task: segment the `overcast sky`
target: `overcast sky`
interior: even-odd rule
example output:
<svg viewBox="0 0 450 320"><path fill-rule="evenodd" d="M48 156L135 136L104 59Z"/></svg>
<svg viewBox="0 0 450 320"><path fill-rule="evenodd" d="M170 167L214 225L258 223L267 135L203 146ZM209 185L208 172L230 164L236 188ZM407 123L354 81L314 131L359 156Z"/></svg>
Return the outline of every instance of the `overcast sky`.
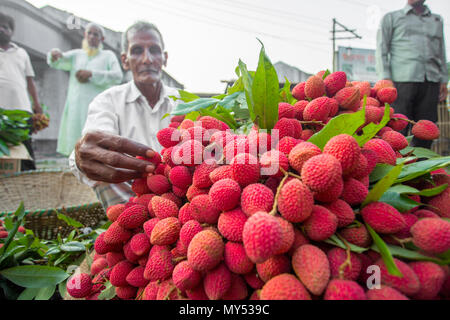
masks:
<svg viewBox="0 0 450 320"><path fill-rule="evenodd" d="M130 0L122 1L112 0L27 0L37 7L50 5L73 13L88 20L94 21L116 31L123 31L136 20L147 20L156 24L162 33L169 56L168 65L166 71L178 81L185 85L185 89L192 92L223 92L225 85L219 81L235 78L234 70L240 57L252 71L256 69L260 45L256 38L261 39L272 62L282 61L309 73L331 68L332 58L332 45L330 32L333 18L362 36L362 40L339 40L336 45L375 49L376 31L382 16L387 12L404 7L408 0L380 0L376 1L360 0L277 0ZM447 52L447 60L450 60L450 0L429 0L426 1L432 12L439 14L443 17L445 25L444 29Z"/></svg>

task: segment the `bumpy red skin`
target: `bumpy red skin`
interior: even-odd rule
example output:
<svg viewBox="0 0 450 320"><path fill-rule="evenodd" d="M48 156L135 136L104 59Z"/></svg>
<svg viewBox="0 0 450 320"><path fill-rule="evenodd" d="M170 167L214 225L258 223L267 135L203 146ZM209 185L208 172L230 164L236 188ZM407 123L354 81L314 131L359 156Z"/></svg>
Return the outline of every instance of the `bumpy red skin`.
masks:
<svg viewBox="0 0 450 320"><path fill-rule="evenodd" d="M377 162L379 163L383 163L391 165L395 165L396 163L396 156L395 152L389 144L385 141L381 139L371 139L364 145L363 149L366 149L374 151L377 155Z"/></svg>
<svg viewBox="0 0 450 320"><path fill-rule="evenodd" d="M264 212L257 212L250 217L245 223L242 236L245 249L246 252L251 261L255 263L262 263L273 255L278 250L282 235L282 229L278 221L272 216Z"/></svg>
<svg viewBox="0 0 450 320"><path fill-rule="evenodd" d="M334 97L338 102L340 107L343 109L348 110L356 111L360 104L360 93L358 89L354 87L346 87L338 91Z"/></svg>
<svg viewBox="0 0 450 320"><path fill-rule="evenodd" d="M408 121L400 120L395 120L393 119L389 121L387 125L391 128L396 131L401 131L407 127L408 125ZM408 119L405 115L401 114L395 114L395 112L392 116L392 118L402 118L408 120Z"/></svg>
<svg viewBox="0 0 450 320"><path fill-rule="evenodd" d="M304 110L308 104L310 102L306 100L300 100L296 102L293 107L295 111L295 118L300 121L304 120L303 118L303 114Z"/></svg>
<svg viewBox="0 0 450 320"><path fill-rule="evenodd" d="M150 240L153 245L169 245L174 244L178 240L181 227L181 225L177 218L173 217L169 217L159 221L153 228Z"/></svg>
<svg viewBox="0 0 450 320"><path fill-rule="evenodd" d="M336 232L338 224L338 220L337 216L332 213L327 209L322 206L314 205L312 212L310 216L304 223L305 231L308 237L312 240L317 241L321 241L326 239L333 235Z"/></svg>
<svg viewBox="0 0 450 320"><path fill-rule="evenodd" d="M288 156L290 166L296 170L297 172L301 173L301 169L304 163L309 159L314 156L321 154L322 151L315 145L309 142L301 142L292 148Z"/></svg>
<svg viewBox="0 0 450 320"><path fill-rule="evenodd" d="M157 138L159 142L164 148L168 148L177 145L180 140L180 134L178 130L174 128L169 127L161 130L157 133Z"/></svg>
<svg viewBox="0 0 450 320"><path fill-rule="evenodd" d="M211 187L209 191L209 197L212 204L216 208L221 211L228 211L233 209L240 204L239 203L241 196L241 189L239 183L231 179L223 179L214 183Z"/></svg>
<svg viewBox="0 0 450 320"><path fill-rule="evenodd" d="M281 101L278 105L278 117L279 119L284 118L294 118L295 116L295 111L293 107L293 106L288 103L282 102Z"/></svg>
<svg viewBox="0 0 450 320"><path fill-rule="evenodd" d="M370 300L408 300L410 299L395 289L388 286L382 285L380 289L371 289L366 292L367 298Z"/></svg>
<svg viewBox="0 0 450 320"><path fill-rule="evenodd" d="M381 137L384 140L389 143L394 150L394 151L398 151L403 149L407 147L408 146L408 142L404 136L400 133L395 131L388 131L384 133L383 133Z"/></svg>
<svg viewBox="0 0 450 320"><path fill-rule="evenodd" d="M154 245L150 251L149 256L147 263L145 267L144 276L147 280L151 281L160 280L164 280L168 278L172 275L173 270L175 266L172 260L172 255L168 246L160 246Z"/></svg>
<svg viewBox="0 0 450 320"><path fill-rule="evenodd" d="M77 273L68 279L67 284L67 291L72 297L77 298L82 298L86 297L91 293L92 285L90 276L86 273Z"/></svg>
<svg viewBox="0 0 450 320"><path fill-rule="evenodd" d="M281 189L278 199L278 210L283 217L288 221L294 223L302 222L309 218L311 214L314 202L313 196L311 192L306 185L297 179L293 179L285 184Z"/></svg>
<svg viewBox="0 0 450 320"><path fill-rule="evenodd" d="M94 244L94 248L97 254L105 254L111 252L121 251L123 243L122 242L118 242L111 244L105 243L104 238L106 231L105 231L98 236ZM124 242L127 241L126 239Z"/></svg>
<svg viewBox="0 0 450 320"><path fill-rule="evenodd" d="M133 236L130 241L130 248L133 252L135 254L138 256L141 256L149 252L151 246L150 241L148 237L145 233L138 233Z"/></svg>
<svg viewBox="0 0 450 320"><path fill-rule="evenodd" d="M274 253L278 255L286 253L289 251L293 244L295 239L295 235L294 228L293 224L283 218L279 216L276 216L276 218L279 222L282 229L282 240L280 244L279 249Z"/></svg>
<svg viewBox="0 0 450 320"><path fill-rule="evenodd" d="M323 206L329 210L338 217L338 227L341 228L346 226L350 224L354 221L355 217L353 210L349 204L342 200L339 199L329 204L324 204Z"/></svg>
<svg viewBox="0 0 450 320"><path fill-rule="evenodd" d="M305 92L305 96L310 99L314 99L323 96L325 93L325 86L323 81L320 77L316 76L311 76L311 77L307 79L304 90Z"/></svg>
<svg viewBox="0 0 450 320"><path fill-rule="evenodd" d="M203 230L203 229L201 225L198 221L194 220L189 220L182 226L180 230L179 239L183 244L186 248L190 245L189 244L194 236L198 233Z"/></svg>
<svg viewBox="0 0 450 320"><path fill-rule="evenodd" d="M236 209L229 211L221 213L218 220L217 227L221 235L230 241L242 242L242 233L245 223L248 218L246 214L240 208L236 208Z"/></svg>
<svg viewBox="0 0 450 320"><path fill-rule="evenodd" d="M428 200L427 201L428 204L432 206L433 207L429 207L429 209L444 218L450 218L450 187L447 187L443 192L438 195L435 196Z"/></svg>
<svg viewBox="0 0 450 320"><path fill-rule="evenodd" d="M238 274L246 274L250 273L253 269L255 265L246 255L244 246L240 243L230 241L225 244L224 259L225 264L231 272Z"/></svg>
<svg viewBox="0 0 450 320"><path fill-rule="evenodd" d="M246 186L243 190L241 197L241 209L248 217L259 211L269 212L272 208L274 201L274 195L272 191L266 186L262 184L257 183Z"/></svg>
<svg viewBox="0 0 450 320"><path fill-rule="evenodd" d="M298 84L293 88L292 93L293 97L298 100L305 100L306 97L305 92L305 88L306 82L302 82Z"/></svg>
<svg viewBox="0 0 450 320"><path fill-rule="evenodd" d="M174 185L182 189L187 189L192 183L192 175L190 171L187 167L183 166L176 166L171 169L169 176L170 182Z"/></svg>
<svg viewBox="0 0 450 320"><path fill-rule="evenodd" d="M170 190L171 186L167 178L163 175L149 175L147 178L147 185L150 190L154 193L158 195L162 195Z"/></svg>
<svg viewBox="0 0 450 320"><path fill-rule="evenodd" d="M272 278L280 274L289 273L291 269L291 264L290 260L287 256L283 255L275 255L270 258L262 263L256 265L256 267L259 277L265 282L269 281Z"/></svg>
<svg viewBox="0 0 450 320"><path fill-rule="evenodd" d="M174 201L158 196L154 196L150 202L152 209L152 210L157 218L162 219L170 217L177 217L178 215L178 207Z"/></svg>
<svg viewBox="0 0 450 320"><path fill-rule="evenodd" d="M146 207L141 205L133 205L123 211L116 221L120 226L126 229L134 229L142 226L144 222L148 219L148 211Z"/></svg>
<svg viewBox="0 0 450 320"><path fill-rule="evenodd" d="M334 72L330 74L326 77L324 81L326 92L328 97L333 97L337 92L345 87L347 81L347 77L345 73L346 72L339 71L338 72Z"/></svg>
<svg viewBox="0 0 450 320"><path fill-rule="evenodd" d="M244 187L252 183L258 182L260 175L260 166L257 159L253 155L249 154L242 153L235 156L231 162L233 180L237 181L242 187Z"/></svg>
<svg viewBox="0 0 450 320"><path fill-rule="evenodd" d="M201 272L195 270L190 267L188 261L183 261L176 265L173 271L172 278L175 285L179 290L184 291L195 288L200 282L202 278Z"/></svg>
<svg viewBox="0 0 450 320"><path fill-rule="evenodd" d="M350 135L346 134L342 134L335 136L328 141L323 149L323 153L332 155L340 161L343 175L346 175L352 171L356 166L359 160L360 154L361 153L359 145L355 138Z"/></svg>
<svg viewBox="0 0 450 320"><path fill-rule="evenodd" d="M193 218L199 222L202 223L214 224L217 223L220 214L220 210L216 208L213 204L209 195L198 195L191 200L190 207L191 213Z"/></svg>
<svg viewBox="0 0 450 320"><path fill-rule="evenodd" d="M386 203L380 202L372 202L366 206L361 210L361 214L365 222L369 224L374 230L380 233L387 234L392 234L398 232L403 229L406 225L406 221L399 211L390 205Z"/></svg>
<svg viewBox="0 0 450 320"><path fill-rule="evenodd" d="M327 252L328 260L330 264L331 278L340 278L340 269L341 265L345 262L347 258L347 254L346 250L339 248L333 248ZM352 280L356 281L358 278L362 269L362 265L360 260L355 253L350 252L350 257L351 267L347 265L344 270L343 275L343 279L348 280Z"/></svg>
<svg viewBox="0 0 450 320"><path fill-rule="evenodd" d="M269 176L282 177L284 173L280 170L288 171L289 167L289 162L286 154L282 152L274 150L271 150L261 155L260 160L261 170L261 174L265 176Z"/></svg>
<svg viewBox="0 0 450 320"><path fill-rule="evenodd" d="M113 222L110 226L104 233L103 241L105 244L114 246L119 244L123 244L129 240L132 236L132 232L120 226L117 221ZM101 255L101 252L97 252L100 253Z"/></svg>
<svg viewBox="0 0 450 320"><path fill-rule="evenodd" d="M364 183L358 180L351 178L344 180L344 187L341 195L341 199L345 201L352 206L360 204L364 201L368 194L368 188L364 184Z"/></svg>
<svg viewBox="0 0 450 320"><path fill-rule="evenodd" d="M442 253L450 249L450 222L439 218L422 218L412 226L410 230L413 238L413 243L421 249L427 252L436 254L438 253Z"/></svg>
<svg viewBox="0 0 450 320"><path fill-rule="evenodd" d="M417 276L420 282L420 289L418 293L413 296L414 299L425 300L435 299L438 295L444 283L446 276L447 276L442 267L432 262L423 261L419 261L410 263L409 265L413 270Z"/></svg>
<svg viewBox="0 0 450 320"><path fill-rule="evenodd" d="M324 252L316 246L306 244L296 249L292 258L292 265L295 273L310 292L317 296L321 295L327 286L330 276L330 270L328 258Z"/></svg>
<svg viewBox="0 0 450 320"><path fill-rule="evenodd" d="M397 98L397 90L398 89L389 87L387 88L383 88L379 90L378 89L377 96L378 100L383 104L388 103L388 104L392 104Z"/></svg>
<svg viewBox="0 0 450 320"><path fill-rule="evenodd" d="M374 263L380 267L381 275L381 282L398 290L407 296L411 296L419 292L420 288L420 282L417 276L412 268L405 263L395 258L394 257L394 262L401 273L402 273L403 277L394 276L389 273L386 266L381 258Z"/></svg>
<svg viewBox="0 0 450 320"><path fill-rule="evenodd" d="M314 194L314 198L317 202L324 203L329 203L333 202L337 200L341 197L344 187L344 183L343 179L338 179L337 182L328 189L322 192L315 192Z"/></svg>
<svg viewBox="0 0 450 320"><path fill-rule="evenodd" d="M203 230L195 235L191 241L188 248L187 257L190 266L195 270L200 271L204 271L211 270L219 264L223 257L224 249L224 245L223 241L221 237L217 232L210 230Z"/></svg>
<svg viewBox="0 0 450 320"><path fill-rule="evenodd" d="M144 278L144 273L145 267L141 266L137 266L127 275L126 280L128 284L134 287L145 287L149 282L148 280Z"/></svg>
<svg viewBox="0 0 450 320"><path fill-rule="evenodd" d="M342 168L340 163L338 159L331 155L327 154L322 154L315 156L306 161L302 167L301 174L302 180L312 191L321 192L326 190L333 186L342 175Z"/></svg>
<svg viewBox="0 0 450 320"><path fill-rule="evenodd" d="M303 285L296 277L291 274L284 273L274 277L267 282L263 287L260 293L260 299L263 300L311 300L310 295Z"/></svg>
<svg viewBox="0 0 450 320"><path fill-rule="evenodd" d="M210 164L206 162L204 162L195 168L195 170L193 176L192 184L196 187L200 189L202 189L209 188L213 183L210 178L210 173L220 166L214 163Z"/></svg>
<svg viewBox="0 0 450 320"><path fill-rule="evenodd" d="M304 110L303 115L303 119L307 121L325 121L329 115L330 113L330 102L329 102L331 99L327 97L320 97L313 100L308 104Z"/></svg>
<svg viewBox="0 0 450 320"><path fill-rule="evenodd" d="M360 247L366 248L370 246L372 243L372 239L367 229L363 224L359 227L341 229L340 231L340 235L349 242L354 244Z"/></svg>
<svg viewBox="0 0 450 320"><path fill-rule="evenodd" d="M343 280L335 279L330 281L324 295L324 300L367 300L366 294L361 286L357 283L353 281L347 280Z"/></svg>
<svg viewBox="0 0 450 320"><path fill-rule="evenodd" d="M248 296L248 291L247 286L244 280L241 276L235 274L231 274L231 286L229 289L222 298L224 300L245 300Z"/></svg>
<svg viewBox="0 0 450 320"><path fill-rule="evenodd" d="M126 280L127 275L134 269L135 265L127 260L123 260L115 265L112 270L109 279L112 285L119 287L124 286L128 286L128 282Z"/></svg>
<svg viewBox="0 0 450 320"><path fill-rule="evenodd" d="M222 298L231 286L231 273L223 263L211 270L205 275L203 282L204 289L206 294L210 300L218 300Z"/></svg>

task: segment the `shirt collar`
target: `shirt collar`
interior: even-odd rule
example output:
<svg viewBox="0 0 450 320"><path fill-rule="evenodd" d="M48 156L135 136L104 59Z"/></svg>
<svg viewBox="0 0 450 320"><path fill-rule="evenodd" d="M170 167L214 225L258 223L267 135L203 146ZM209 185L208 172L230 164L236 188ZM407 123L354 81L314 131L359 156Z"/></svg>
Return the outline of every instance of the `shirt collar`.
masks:
<svg viewBox="0 0 450 320"><path fill-rule="evenodd" d="M15 44L16 43L10 42L10 48L9 48L6 50L5 50L1 48L0 47L0 52L16 51L19 47Z"/></svg>
<svg viewBox="0 0 450 320"><path fill-rule="evenodd" d="M403 8L402 12L406 15L411 12L414 8L410 5L408 4ZM431 13L430 8L429 10L428 6L424 5L425 9L425 11L420 15L425 16L430 15Z"/></svg>
<svg viewBox="0 0 450 320"><path fill-rule="evenodd" d="M138 88L133 80L131 81L130 82L130 90L128 96L126 100L127 103L135 102L137 100L141 97L144 99L146 99ZM163 102L166 97L166 93L167 91L166 87L162 82L162 85L159 99L155 106L152 108L152 112L157 112L163 103Z"/></svg>

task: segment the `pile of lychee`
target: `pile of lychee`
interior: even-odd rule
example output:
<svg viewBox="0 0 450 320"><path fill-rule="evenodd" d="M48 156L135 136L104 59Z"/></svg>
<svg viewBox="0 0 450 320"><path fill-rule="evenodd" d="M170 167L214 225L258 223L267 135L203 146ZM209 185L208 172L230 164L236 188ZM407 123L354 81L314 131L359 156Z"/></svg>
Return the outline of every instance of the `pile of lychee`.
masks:
<svg viewBox="0 0 450 320"><path fill-rule="evenodd" d="M433 197L409 196L421 205L402 213L389 204L377 201L361 206L369 193L369 175L378 163L394 165L409 141L399 132L408 125L409 119L391 109L391 121L362 147L352 135L340 134L330 139L322 149L307 140L336 115L360 110L366 95L366 122L379 123L383 117L384 104L395 102L397 93L391 82L381 80L372 88L368 82L348 82L344 72L332 73L322 80L323 72L294 87L292 94L299 101L294 104L279 103L279 119L271 133L258 130L256 124L248 134L231 132L224 122L209 116L203 116L194 121L175 115L170 125L156 135L164 150L148 161L155 163L156 172L133 182L132 189L137 194L126 203L114 205L108 208L107 215L112 224L95 242L95 255L90 274L77 273L67 281L67 291L75 298L97 299L108 281L115 287L116 297L121 299L160 300L188 299L197 300L301 300L322 299L329 300L438 299L450 297L450 268L433 262L433 258L450 250L450 194L450 188ZM417 261L393 258L403 278L390 274L381 256L374 248L356 254L350 247L372 248L373 241L366 225L370 226L385 242L400 247L412 243L422 255L430 257L430 261ZM407 182L419 190L450 183L450 177L444 170L432 171L430 177ZM423 120L413 126L413 134L422 139L435 139L440 135L435 123ZM379 270L380 286L368 287L373 268ZM338 247L326 240L335 236L346 246Z"/></svg>

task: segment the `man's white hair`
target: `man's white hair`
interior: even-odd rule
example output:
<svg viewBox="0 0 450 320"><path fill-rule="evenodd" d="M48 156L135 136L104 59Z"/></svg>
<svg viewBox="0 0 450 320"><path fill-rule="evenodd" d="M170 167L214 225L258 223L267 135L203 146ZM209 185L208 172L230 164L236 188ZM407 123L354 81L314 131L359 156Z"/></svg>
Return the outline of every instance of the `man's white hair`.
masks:
<svg viewBox="0 0 450 320"><path fill-rule="evenodd" d="M91 22L87 24L85 28L85 32L86 32L92 27L94 27L98 29L101 33L104 38L105 36L105 29L100 25L96 23L92 22Z"/></svg>

